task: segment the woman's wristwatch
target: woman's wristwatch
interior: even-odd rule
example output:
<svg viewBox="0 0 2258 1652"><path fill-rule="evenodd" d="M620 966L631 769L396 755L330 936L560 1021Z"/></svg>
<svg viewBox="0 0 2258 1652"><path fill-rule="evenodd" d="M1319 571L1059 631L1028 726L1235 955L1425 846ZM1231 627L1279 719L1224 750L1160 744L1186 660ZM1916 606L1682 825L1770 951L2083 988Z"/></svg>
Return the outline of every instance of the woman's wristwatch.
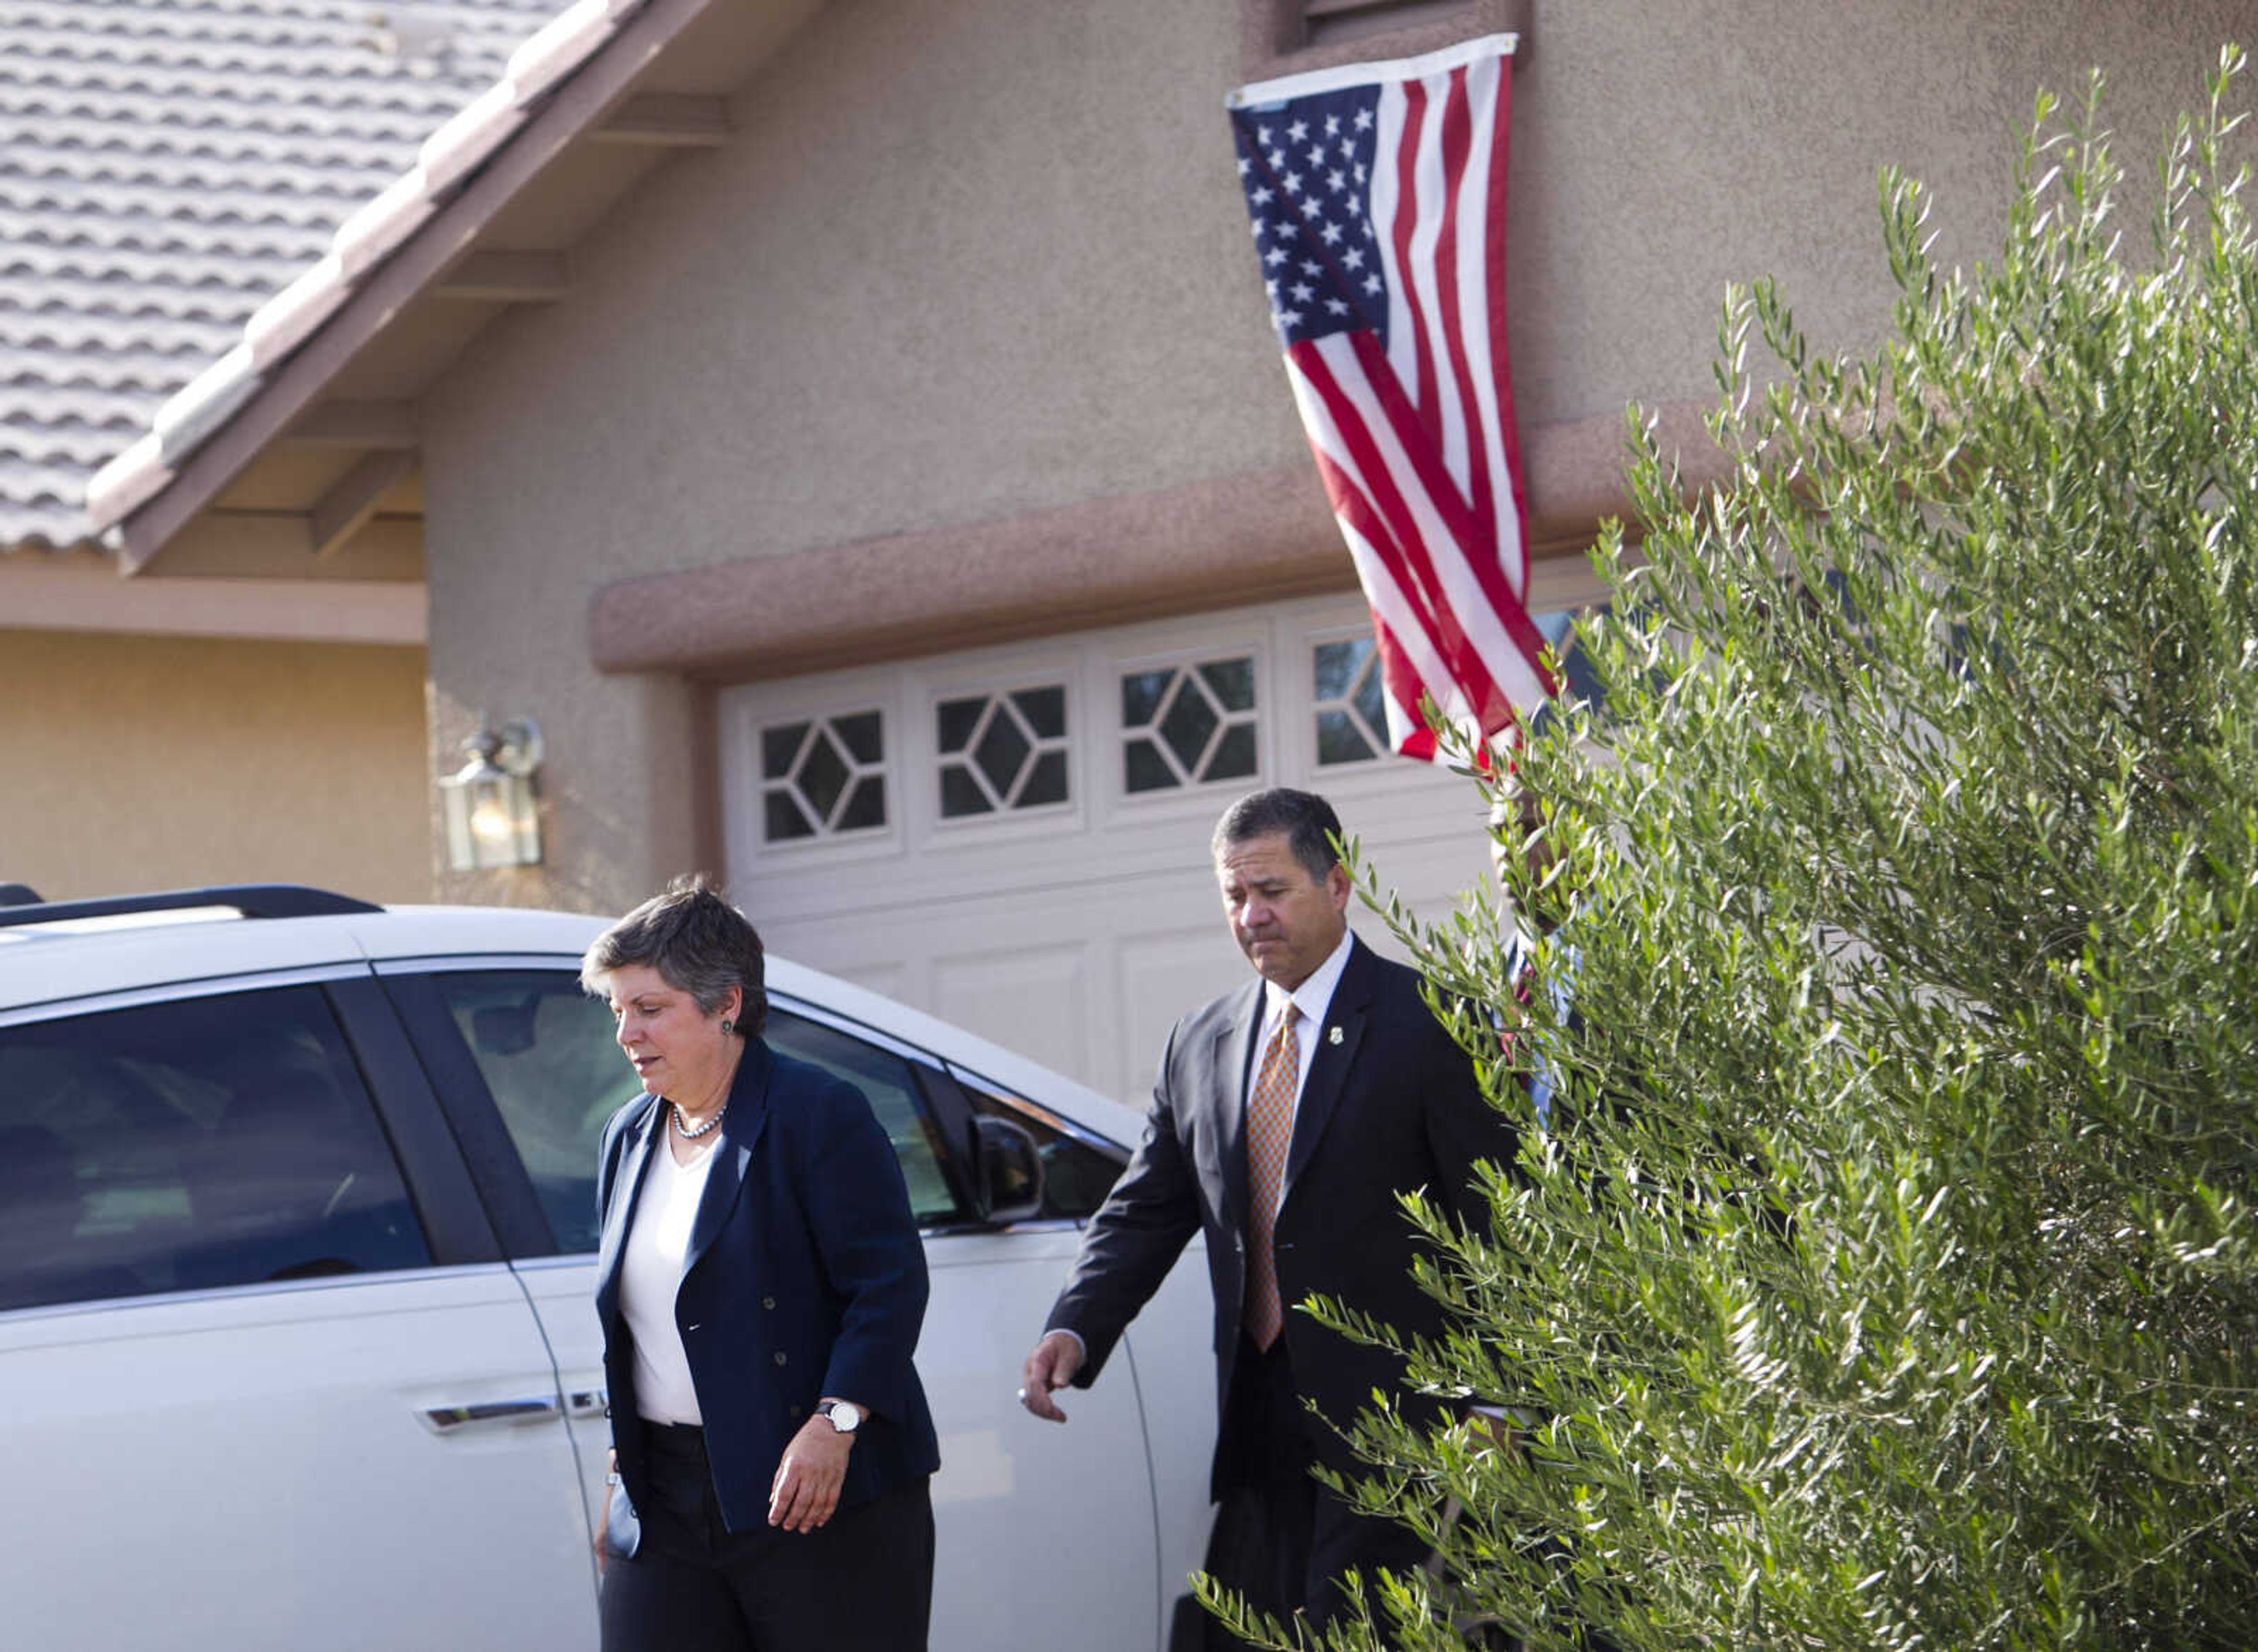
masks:
<svg viewBox="0 0 2258 1652"><path fill-rule="evenodd" d="M823 1400L816 1407L816 1413L829 1420L835 1432L844 1435L851 1435L859 1428L866 1414L863 1407L847 1400Z"/></svg>

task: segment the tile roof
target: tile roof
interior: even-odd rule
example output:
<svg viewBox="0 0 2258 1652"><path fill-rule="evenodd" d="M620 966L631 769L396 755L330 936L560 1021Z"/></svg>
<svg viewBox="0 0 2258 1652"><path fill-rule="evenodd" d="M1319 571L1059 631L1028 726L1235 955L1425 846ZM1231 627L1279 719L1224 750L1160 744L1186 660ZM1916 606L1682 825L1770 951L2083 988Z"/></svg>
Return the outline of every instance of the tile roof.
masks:
<svg viewBox="0 0 2258 1652"><path fill-rule="evenodd" d="M83 544L91 531L82 504L89 478L150 429L165 403L240 344L249 318L330 250L336 230L415 163L420 145L504 75L513 52L559 9L557 0L7 0L0 8L0 549Z"/></svg>

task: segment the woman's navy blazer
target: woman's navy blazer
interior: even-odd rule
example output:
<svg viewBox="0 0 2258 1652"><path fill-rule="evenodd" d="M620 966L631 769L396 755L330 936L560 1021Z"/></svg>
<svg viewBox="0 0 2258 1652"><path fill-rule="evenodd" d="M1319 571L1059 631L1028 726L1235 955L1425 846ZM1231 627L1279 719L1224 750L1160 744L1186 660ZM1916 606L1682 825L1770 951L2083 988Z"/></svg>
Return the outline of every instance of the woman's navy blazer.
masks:
<svg viewBox="0 0 2258 1652"><path fill-rule="evenodd" d="M938 1441L912 1358L929 1292L925 1256L895 1152L863 1094L844 1080L749 1039L735 1075L685 1258L675 1312L696 1391L721 1508L732 1532L765 1525L769 1494L785 1446L826 1394L869 1407L849 1461L840 1507L858 1505L939 1467ZM600 1149L598 1189L602 1223L596 1291L620 1480L607 1521L612 1548L633 1555L649 1480L635 1394L632 1338L619 1301L621 1258L650 1152L664 1150L664 1107L647 1094L625 1105L607 1124Z"/></svg>

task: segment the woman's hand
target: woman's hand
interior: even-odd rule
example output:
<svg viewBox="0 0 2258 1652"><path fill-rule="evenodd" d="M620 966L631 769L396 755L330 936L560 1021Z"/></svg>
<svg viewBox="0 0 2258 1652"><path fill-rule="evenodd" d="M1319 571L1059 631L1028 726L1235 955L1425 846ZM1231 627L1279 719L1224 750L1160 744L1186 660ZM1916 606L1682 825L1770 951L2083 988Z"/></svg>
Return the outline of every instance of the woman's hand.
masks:
<svg viewBox="0 0 2258 1652"><path fill-rule="evenodd" d="M827 1416L812 1414L787 1446L771 1488L769 1524L793 1532L811 1532L823 1526L835 1511L855 1436L836 1431Z"/></svg>
<svg viewBox="0 0 2258 1652"><path fill-rule="evenodd" d="M607 1535L609 1495L617 1478L617 1456L615 1448L607 1451L607 1478L604 1500L599 1506L596 1518L593 1523L593 1548L597 1570L600 1577L604 1573L607 1556L606 1542Z"/></svg>

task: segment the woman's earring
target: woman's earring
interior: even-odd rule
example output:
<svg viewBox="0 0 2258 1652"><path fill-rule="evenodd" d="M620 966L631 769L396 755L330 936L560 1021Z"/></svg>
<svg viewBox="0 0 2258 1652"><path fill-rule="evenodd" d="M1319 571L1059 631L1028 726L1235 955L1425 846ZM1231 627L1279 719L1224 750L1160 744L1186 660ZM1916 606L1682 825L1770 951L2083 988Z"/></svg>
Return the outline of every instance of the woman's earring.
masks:
<svg viewBox="0 0 2258 1652"><path fill-rule="evenodd" d="M726 1017L721 1021L721 1032L726 1035L733 1032L735 1029L735 1021Z"/></svg>

